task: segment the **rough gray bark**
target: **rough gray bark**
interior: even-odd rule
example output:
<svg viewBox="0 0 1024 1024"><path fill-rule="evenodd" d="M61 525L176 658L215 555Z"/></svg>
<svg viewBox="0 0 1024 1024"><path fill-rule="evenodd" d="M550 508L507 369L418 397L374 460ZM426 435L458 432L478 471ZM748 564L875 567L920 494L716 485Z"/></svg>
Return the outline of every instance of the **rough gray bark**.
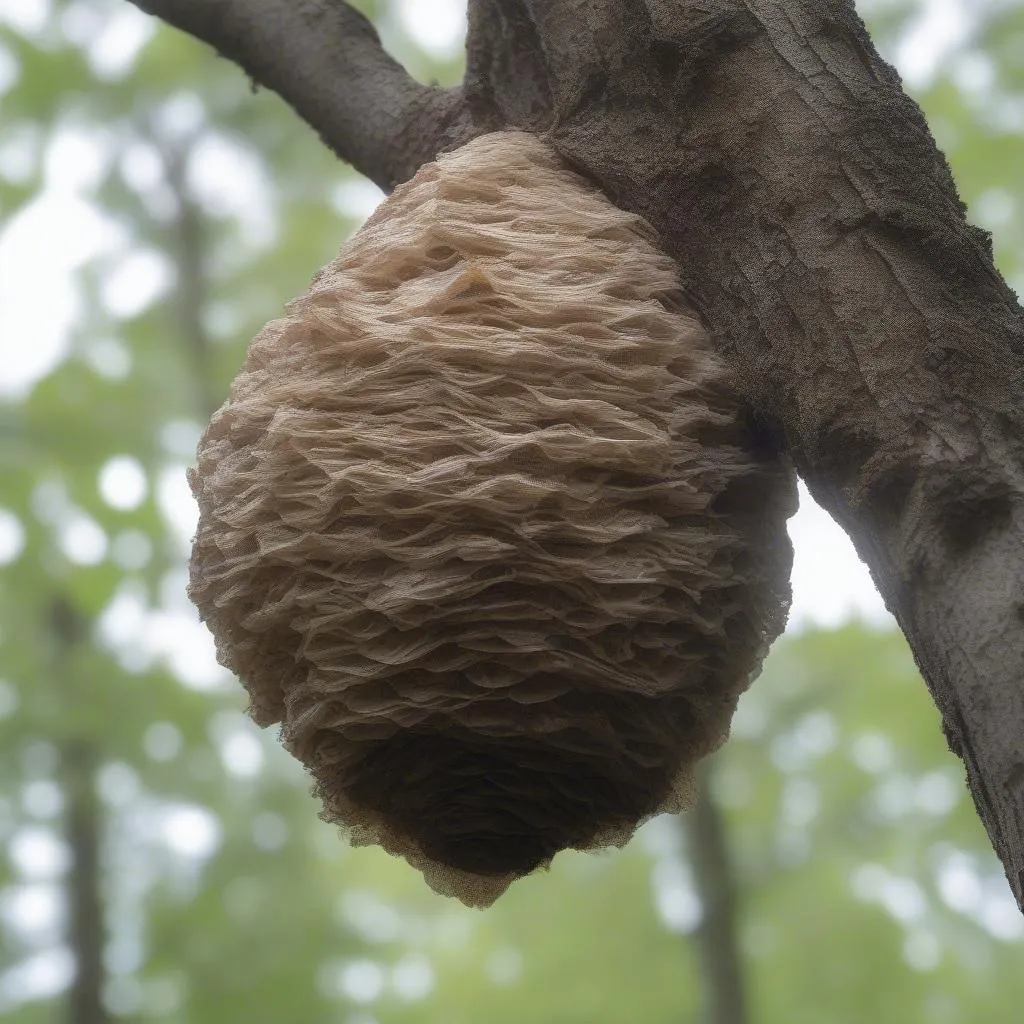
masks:
<svg viewBox="0 0 1024 1024"><path fill-rule="evenodd" d="M486 130L512 125L536 131L620 205L641 213L657 228L751 408L774 441L791 456L816 497L849 532L907 637L940 711L950 747L964 759L972 794L1019 903L1024 906L1024 414L1024 313L993 265L988 238L968 225L949 171L918 109L874 48L850 0L471 0L468 63L463 91L424 91L378 50L373 34L339 2L267 0L146 0L138 5L211 42L261 82L282 93L338 153L382 185L409 175L420 161Z"/></svg>

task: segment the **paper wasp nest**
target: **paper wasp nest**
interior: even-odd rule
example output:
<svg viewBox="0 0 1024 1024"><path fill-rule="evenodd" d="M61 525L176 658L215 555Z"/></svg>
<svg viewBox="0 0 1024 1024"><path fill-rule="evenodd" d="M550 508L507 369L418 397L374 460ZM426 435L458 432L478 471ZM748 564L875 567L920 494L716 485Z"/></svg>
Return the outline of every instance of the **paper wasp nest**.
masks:
<svg viewBox="0 0 1024 1024"><path fill-rule="evenodd" d="M300 298L256 337L227 400L206 429L190 481L202 511L191 564L191 595L216 639L219 658L244 681L258 724L281 723L283 744L311 770L327 821L338 823L354 845L378 844L421 869L432 888L480 907L563 849L624 844L644 818L686 805L694 763L724 741L736 703L784 622L788 603L790 475L778 462L758 455L703 330L682 299L674 266L644 220L620 210L530 134L503 132L482 137L426 166L393 193Z"/></svg>

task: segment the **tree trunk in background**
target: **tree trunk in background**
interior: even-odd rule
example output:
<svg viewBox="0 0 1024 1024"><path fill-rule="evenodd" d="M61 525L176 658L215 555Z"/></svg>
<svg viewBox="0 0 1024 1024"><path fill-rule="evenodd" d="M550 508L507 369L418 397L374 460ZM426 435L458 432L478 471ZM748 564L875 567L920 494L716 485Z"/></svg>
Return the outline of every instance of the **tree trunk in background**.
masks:
<svg viewBox="0 0 1024 1024"><path fill-rule="evenodd" d="M95 790L97 754L88 741L72 741L63 750L64 787L67 803L64 836L71 854L71 864L67 884L68 916L68 940L75 959L76 975L69 993L67 1016L68 1024L107 1024L109 1018L102 1001L105 973L103 959L105 932L101 888L101 864L102 816Z"/></svg>
<svg viewBox="0 0 1024 1024"><path fill-rule="evenodd" d="M170 253L174 261L177 281L173 311L181 337L187 349L197 404L196 412L203 421L214 414L224 397L216 392L211 362L211 342L204 320L208 302L208 249L202 213L188 187L186 168L197 139L188 139L177 151L162 150L161 155L168 184L175 198L177 211L172 230L173 244Z"/></svg>
<svg viewBox="0 0 1024 1024"><path fill-rule="evenodd" d="M702 1016L702 1024L749 1024L744 973L740 946L737 886L729 849L726 823L712 793L712 768L706 767L700 774L698 800L692 811L681 818L695 887L701 904L702 920L694 935L700 959L704 1009Z"/></svg>
<svg viewBox="0 0 1024 1024"><path fill-rule="evenodd" d="M58 688L62 690L71 725L61 745L60 779L66 803L64 818L64 837L70 856L70 864L65 885L67 916L66 940L75 961L75 976L68 994L66 1016L67 1024L106 1024L110 1020L103 1003L105 972L103 957L106 934L103 907L101 849L103 830L102 809L96 793L96 778L101 755L92 739L82 733L78 720L87 689L76 668L74 652L88 637L88 623L66 598L57 595L50 606L50 628L53 640L53 672Z"/></svg>
<svg viewBox="0 0 1024 1024"><path fill-rule="evenodd" d="M537 133L621 207L646 217L677 262L683 284L731 369L738 390L770 437L792 459L816 500L846 529L905 635L940 712L948 744L965 762L971 793L1019 904L1024 909L1024 451L1024 310L993 264L991 239L968 223L951 174L917 105L903 92L898 74L878 55L851 0L472 0L465 93L477 130L517 125Z"/></svg>

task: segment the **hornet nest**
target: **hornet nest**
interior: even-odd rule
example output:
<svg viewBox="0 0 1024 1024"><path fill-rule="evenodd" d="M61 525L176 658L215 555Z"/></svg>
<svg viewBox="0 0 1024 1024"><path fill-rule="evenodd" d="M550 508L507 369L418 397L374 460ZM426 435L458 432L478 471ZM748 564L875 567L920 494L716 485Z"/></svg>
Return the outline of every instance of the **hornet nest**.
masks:
<svg viewBox="0 0 1024 1024"><path fill-rule="evenodd" d="M780 460L754 446L750 426L651 226L614 205L531 134L499 131L442 156L399 187L280 318L258 333L226 401L204 433L190 481L201 512L192 558L190 594L216 639L219 658L246 685L257 724L281 723L283 744L311 771L324 813L355 845L378 844L419 868L434 890L482 907L561 850L624 845L643 819L687 805L695 763L724 742L737 701L786 621L791 550L784 526L793 502L792 476Z"/></svg>

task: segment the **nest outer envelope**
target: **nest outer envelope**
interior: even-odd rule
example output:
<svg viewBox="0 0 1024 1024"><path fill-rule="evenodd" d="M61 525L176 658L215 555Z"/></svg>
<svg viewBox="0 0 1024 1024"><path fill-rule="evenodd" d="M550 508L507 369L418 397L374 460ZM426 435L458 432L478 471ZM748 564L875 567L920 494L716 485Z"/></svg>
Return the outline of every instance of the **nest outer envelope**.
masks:
<svg viewBox="0 0 1024 1024"><path fill-rule="evenodd" d="M531 134L503 132L484 136L426 166L392 194L299 299L255 338L228 398L206 429L190 479L201 513L192 555L190 594L215 637L219 657L246 685L257 724L282 723L282 742L311 770L325 819L340 825L353 845L378 844L419 868L435 890L481 907L562 849L624 845L642 820L688 804L694 764L724 741L736 703L787 618L791 550L784 523L795 502L791 471L758 450L705 333L683 299L675 267L644 220L618 209Z"/></svg>

